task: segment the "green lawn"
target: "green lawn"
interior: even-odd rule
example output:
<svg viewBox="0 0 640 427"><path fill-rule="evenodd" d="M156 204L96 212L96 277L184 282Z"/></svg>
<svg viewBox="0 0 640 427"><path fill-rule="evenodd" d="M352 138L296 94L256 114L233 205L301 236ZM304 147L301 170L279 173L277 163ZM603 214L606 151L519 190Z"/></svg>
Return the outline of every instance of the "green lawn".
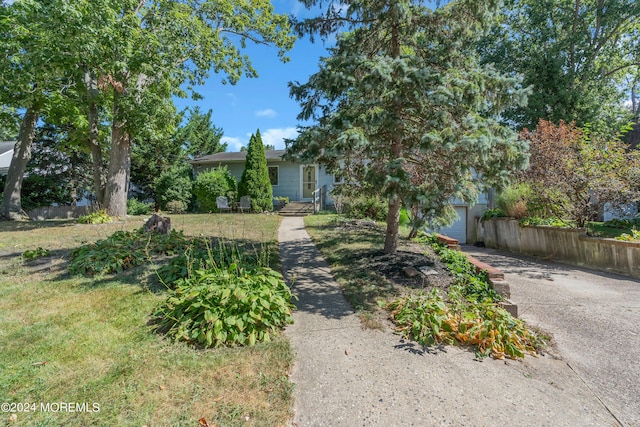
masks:
<svg viewBox="0 0 640 427"><path fill-rule="evenodd" d="M288 378L293 358L288 340L281 335L270 343L248 348L201 350L174 343L155 333L149 323L153 311L165 297L165 291L151 291L147 281L154 279L148 268L139 268L128 274L90 278L67 275L66 268L68 253L73 248L107 237L117 230L130 230L143 226L143 218L133 218L126 222L100 225L82 225L69 221L23 222L0 222L0 403L36 403L35 412L15 414L18 419L10 421L10 413L0 413L0 425L33 426L143 426L196 425L203 416L210 425L284 425L291 414L292 386ZM279 216L215 214L213 215L172 215L172 228L183 231L188 236L214 236L249 244L272 246L275 253ZM49 409L56 409L61 402L84 403L94 412L41 412L40 404L52 404ZM25 262L20 254L40 247L49 250L50 256Z"/></svg>

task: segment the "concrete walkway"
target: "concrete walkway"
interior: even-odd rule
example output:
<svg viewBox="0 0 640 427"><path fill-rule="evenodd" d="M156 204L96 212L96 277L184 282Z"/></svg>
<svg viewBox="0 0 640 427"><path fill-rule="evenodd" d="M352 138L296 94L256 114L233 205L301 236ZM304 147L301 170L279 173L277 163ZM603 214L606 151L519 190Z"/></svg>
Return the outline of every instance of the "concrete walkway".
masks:
<svg viewBox="0 0 640 427"><path fill-rule="evenodd" d="M465 247L465 251L477 258L503 271L511 289L512 300L518 304L520 317L530 323L552 332L563 360L575 371L625 427L640 427L640 299L640 281L619 275L599 272L488 249Z"/></svg>
<svg viewBox="0 0 640 427"><path fill-rule="evenodd" d="M475 361L473 352L467 349L450 347L424 349L410 342L404 342L390 332L362 330L358 318L345 300L328 267L306 233L302 217L284 217L279 232L280 250L285 277L294 282L293 291L299 298L293 324L287 330L297 359L290 379L295 383L294 426L597 426L620 425L599 399L576 373L565 362L550 357L528 358L524 361Z"/></svg>

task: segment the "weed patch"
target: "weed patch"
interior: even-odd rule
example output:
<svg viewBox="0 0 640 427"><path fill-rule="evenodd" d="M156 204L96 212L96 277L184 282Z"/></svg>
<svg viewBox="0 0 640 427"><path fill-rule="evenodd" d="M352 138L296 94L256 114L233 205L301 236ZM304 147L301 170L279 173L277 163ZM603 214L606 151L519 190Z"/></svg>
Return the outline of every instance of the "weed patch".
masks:
<svg viewBox="0 0 640 427"><path fill-rule="evenodd" d="M147 261L151 260L151 256L160 254L173 255L178 251L184 250L189 243L182 232L174 231L167 235L159 233L145 233L143 229L133 231L117 231L107 238L88 245L83 246L72 251L69 271L73 274L85 274L91 276L98 274L123 273L123 271L142 264Z"/></svg>

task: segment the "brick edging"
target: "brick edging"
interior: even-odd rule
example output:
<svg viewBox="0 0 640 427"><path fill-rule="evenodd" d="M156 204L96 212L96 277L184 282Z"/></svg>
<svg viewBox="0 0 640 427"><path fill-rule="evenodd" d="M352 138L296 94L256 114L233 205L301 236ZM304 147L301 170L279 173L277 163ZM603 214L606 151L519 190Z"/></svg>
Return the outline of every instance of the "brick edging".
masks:
<svg viewBox="0 0 640 427"><path fill-rule="evenodd" d="M504 278L504 273L500 270L475 258L468 254L463 252L467 258L469 262L475 266L477 272L486 271L488 279L494 290L501 295L505 299L499 304L514 317L518 317L518 310L517 305L510 301L510 285ZM461 250L458 240L438 234L437 237L439 243L446 244L448 248L460 251Z"/></svg>

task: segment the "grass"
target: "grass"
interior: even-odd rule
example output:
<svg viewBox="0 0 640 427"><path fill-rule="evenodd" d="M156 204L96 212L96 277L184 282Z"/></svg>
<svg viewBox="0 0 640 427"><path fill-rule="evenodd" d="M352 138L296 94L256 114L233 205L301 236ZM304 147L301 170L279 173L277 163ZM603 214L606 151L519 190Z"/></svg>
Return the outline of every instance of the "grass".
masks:
<svg viewBox="0 0 640 427"><path fill-rule="evenodd" d="M281 335L269 343L244 348L201 350L174 343L155 333L149 323L152 312L165 297L163 291L151 292L137 274L88 278L66 274L66 257L71 249L107 237L117 230L130 230L141 227L145 219L134 217L126 222L100 225L82 225L69 221L23 222L0 222L0 402L60 403L67 402L97 404L100 412L49 412L17 413L15 422L9 421L10 413L0 413L0 425L39 426L80 426L95 425L144 426L198 425L199 418L205 418L210 425L285 425L291 414L292 386L288 379L293 357L288 340ZM279 216L225 214L221 215L179 215L171 217L173 228L184 231L186 235L220 237L249 244L275 246ZM21 253L38 248L49 250L49 256L24 262Z"/></svg>
<svg viewBox="0 0 640 427"><path fill-rule="evenodd" d="M609 225L608 223L598 222L589 222L586 226L589 235L594 237L609 238L614 238L619 236L625 233L627 234L631 234L632 226L620 226L620 227Z"/></svg>

